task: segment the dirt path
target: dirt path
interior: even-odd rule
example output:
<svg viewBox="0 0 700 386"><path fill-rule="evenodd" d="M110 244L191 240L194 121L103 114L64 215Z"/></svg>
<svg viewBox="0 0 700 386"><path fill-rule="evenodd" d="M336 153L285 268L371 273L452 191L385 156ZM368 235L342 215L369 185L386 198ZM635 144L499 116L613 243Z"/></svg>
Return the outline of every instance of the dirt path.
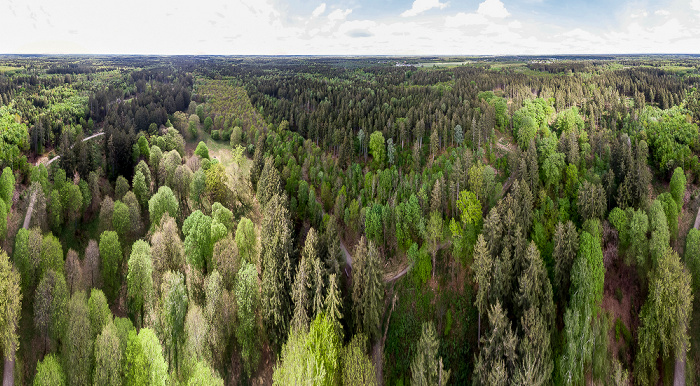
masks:
<svg viewBox="0 0 700 386"><path fill-rule="evenodd" d="M83 139L82 142L92 139L96 137L104 135L104 132L99 132ZM60 156L56 156L54 157L46 163L47 168L51 163L52 163L58 159L60 158ZM69 148L71 149L74 147L72 146Z"/></svg>
<svg viewBox="0 0 700 386"><path fill-rule="evenodd" d="M685 377L686 362L687 352L686 347L683 348L681 357L676 358L674 369L674 386L681 386L685 385L686 375ZM700 209L699 209L695 219L694 228L696 229L700 229Z"/></svg>

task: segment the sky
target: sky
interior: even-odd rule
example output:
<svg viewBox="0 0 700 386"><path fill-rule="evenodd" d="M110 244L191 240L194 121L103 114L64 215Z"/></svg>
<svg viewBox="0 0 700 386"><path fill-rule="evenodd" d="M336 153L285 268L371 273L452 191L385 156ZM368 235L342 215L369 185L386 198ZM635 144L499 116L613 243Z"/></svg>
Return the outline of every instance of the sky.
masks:
<svg viewBox="0 0 700 386"><path fill-rule="evenodd" d="M132 54L285 55L545 55L568 54L700 53L700 0L621 1L613 0L221 0L0 0L0 54Z"/></svg>

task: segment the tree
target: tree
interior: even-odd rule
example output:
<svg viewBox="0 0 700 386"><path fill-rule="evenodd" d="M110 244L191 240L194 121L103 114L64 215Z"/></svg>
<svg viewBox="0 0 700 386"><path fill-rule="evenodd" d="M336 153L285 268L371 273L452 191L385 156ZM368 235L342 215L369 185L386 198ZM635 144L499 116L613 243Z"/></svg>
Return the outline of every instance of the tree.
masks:
<svg viewBox="0 0 700 386"><path fill-rule="evenodd" d="M395 161L396 149L392 138L387 139L387 157L389 164L394 165Z"/></svg>
<svg viewBox="0 0 700 386"><path fill-rule="evenodd" d="M457 144L457 146L461 146L463 142L464 138L464 133L463 129L461 125L457 124L454 128L453 130L454 132L453 137L454 135L454 140Z"/></svg>
<svg viewBox="0 0 700 386"><path fill-rule="evenodd" d="M113 225L113 219L114 203L110 196L106 196L100 205L99 222L99 229L102 231L111 230Z"/></svg>
<svg viewBox="0 0 700 386"><path fill-rule="evenodd" d="M196 155L203 159L210 159L209 152L209 150L207 146L204 142L200 141L198 144L194 153Z"/></svg>
<svg viewBox="0 0 700 386"><path fill-rule="evenodd" d="M189 373L191 369L195 366L197 362L210 357L209 346L207 339L209 327L200 306L194 304L189 307L185 321L185 344L184 349L185 353L184 357L185 367L186 371L182 371L185 375Z"/></svg>
<svg viewBox="0 0 700 386"><path fill-rule="evenodd" d="M69 299L69 295L65 280L62 274L50 269L44 276L37 287L34 296L34 325L37 331L44 337L45 347L48 340L57 342L64 337L65 330L67 322L67 315L66 311Z"/></svg>
<svg viewBox="0 0 700 386"><path fill-rule="evenodd" d="M375 386L377 385L375 368L371 360L365 353L367 346L367 337L363 334L355 334L349 344L344 348L342 356L342 385L362 385Z"/></svg>
<svg viewBox="0 0 700 386"><path fill-rule="evenodd" d="M13 253L13 260L16 268L21 276L21 287L23 293L28 293L29 289L33 288L35 279L36 271L39 263L38 256L33 256L30 252L30 231L20 227L15 237L15 241ZM33 230L38 234L38 229Z"/></svg>
<svg viewBox="0 0 700 386"><path fill-rule="evenodd" d="M36 364L36 373L33 384L35 386L66 386L66 378L60 362L55 354L49 354Z"/></svg>
<svg viewBox="0 0 700 386"><path fill-rule="evenodd" d="M92 338L93 340L101 333L105 326L112 322L112 314L107 303L104 293L98 289L91 289L90 296L87 303L89 315L90 323L92 327Z"/></svg>
<svg viewBox="0 0 700 386"><path fill-rule="evenodd" d="M147 364L148 372L148 382L143 384L157 386L164 386L168 380L168 367L163 357L161 344L153 330L149 328L142 328L137 335L143 350L143 356Z"/></svg>
<svg viewBox="0 0 700 386"><path fill-rule="evenodd" d="M215 162L206 172L206 186L212 201L219 202L228 202L229 193L230 191L227 185L228 181L228 175L221 163Z"/></svg>
<svg viewBox="0 0 700 386"><path fill-rule="evenodd" d="M237 327L235 330L236 338L239 343L246 373L250 377L253 371L257 368L257 364L260 356L257 340L258 337L256 311L259 307L259 296L257 280L257 271L254 265L248 263L244 263L239 272L236 284L235 295L237 307Z"/></svg>
<svg viewBox="0 0 700 386"><path fill-rule="evenodd" d="M664 361L670 357L680 358L689 350L690 342L688 331L692 311L693 299L690 275L682 263L677 253L669 248L658 262L656 269L652 272L649 283L649 294L640 314L639 343L639 351L635 361L635 377L640 384L655 384L658 378L657 369L657 358L661 354Z"/></svg>
<svg viewBox="0 0 700 386"><path fill-rule="evenodd" d="M281 348L287 333L291 316L291 267L290 254L292 250L291 237L291 224L285 196L275 195L264 209L260 239L260 251L262 271L261 298L261 313L267 333L274 346Z"/></svg>
<svg viewBox="0 0 700 386"><path fill-rule="evenodd" d="M334 326L321 312L311 324L307 334L304 330L292 329L288 339L281 352L281 360L275 368L273 375L273 384L280 385L302 384L313 378L314 384L325 385L337 384L340 376L339 359L341 351L341 340L335 333Z"/></svg>
<svg viewBox="0 0 700 386"><path fill-rule="evenodd" d="M2 175L0 175L0 198L8 208L11 207L13 197L15 189L15 178L11 168L6 166L3 170Z"/></svg>
<svg viewBox="0 0 700 386"><path fill-rule="evenodd" d="M432 276L434 279L434 275L436 268L436 256L441 242L443 238L443 219L440 213L433 211L430 215L430 219L428 223L427 230L427 238L429 242L432 259Z"/></svg>
<svg viewBox="0 0 700 386"><path fill-rule="evenodd" d="M241 266L244 261L240 259L239 250L235 242L231 233L215 243L213 253L213 269L217 271L221 275L225 288L233 288L236 278L236 276Z"/></svg>
<svg viewBox="0 0 700 386"><path fill-rule="evenodd" d="M182 229L185 239L184 243L186 255L188 263L200 271L205 272L212 267L213 244L216 240L212 240L212 218L197 210L188 217L183 224Z"/></svg>
<svg viewBox="0 0 700 386"><path fill-rule="evenodd" d="M166 186L161 186L158 191L149 201L149 209L151 225L153 227L160 223L162 216L166 213L173 218L177 218L179 211L179 205L171 189Z"/></svg>
<svg viewBox="0 0 700 386"><path fill-rule="evenodd" d="M126 385L145 385L149 384L150 370L150 364L145 356L143 347L135 329L130 329L128 335L127 344L125 354L125 365L124 369Z"/></svg>
<svg viewBox="0 0 700 386"><path fill-rule="evenodd" d="M165 343L168 350L168 361L172 367L179 369L179 358L178 354L181 343L184 339L184 324L189 301L183 275L179 272L167 272L163 279L161 290L161 318L164 322L163 330L165 333Z"/></svg>
<svg viewBox="0 0 700 386"><path fill-rule="evenodd" d="M103 385L112 385L117 386L123 383L121 374L122 372L121 366L122 362L122 351L120 347L120 343L114 323L110 322L109 324L105 325L102 331L95 341L94 348L95 367L93 377L94 384Z"/></svg>
<svg viewBox="0 0 700 386"><path fill-rule="evenodd" d="M442 358L438 356L439 341L434 326L432 322L427 322L423 324L421 336L417 346L416 353L411 363L411 376L412 374L411 384L423 386L433 385L444 386L449 382L450 370L444 371L442 362Z"/></svg>
<svg viewBox="0 0 700 386"><path fill-rule="evenodd" d="M112 218L112 224L113 228L117 233L120 238L124 239L128 230L133 226L133 221L130 217L130 213L129 209L126 204L125 204L120 201L116 201L114 204L114 210Z"/></svg>
<svg viewBox="0 0 700 386"><path fill-rule="evenodd" d="M203 125L204 123L204 127L203 127L206 132L211 132L211 129L213 125L213 121L212 121L211 117L206 117L204 120ZM202 143L201 141L200 143Z"/></svg>
<svg viewBox="0 0 700 386"><path fill-rule="evenodd" d="M684 172L682 168L678 167L674 171L674 172L670 182L670 192L673 198L676 203L678 208L678 212L681 212L684 198L684 194L686 187L687 180Z"/></svg>
<svg viewBox="0 0 700 386"><path fill-rule="evenodd" d="M188 381L187 386L223 386L224 384L223 380L204 362L201 361L196 364L192 375Z"/></svg>
<svg viewBox="0 0 700 386"><path fill-rule="evenodd" d="M256 249L257 239L254 224L250 219L243 217L238 223L235 235L235 240L238 250L239 255L243 261L254 264L257 264L257 256Z"/></svg>
<svg viewBox="0 0 700 386"><path fill-rule="evenodd" d="M151 238L151 253L153 261L153 286L156 291L160 291L161 280L164 274L168 271L180 271L184 269L185 263L184 245L180 237L177 225L173 218L166 214L161 218L161 223L157 226L156 231Z"/></svg>
<svg viewBox="0 0 700 386"><path fill-rule="evenodd" d="M92 384L92 373L94 357L92 331L87 303L85 293L81 291L73 295L70 300L68 307L68 320L66 336L66 342L63 346L63 355L68 383L72 385L88 385Z"/></svg>
<svg viewBox="0 0 700 386"><path fill-rule="evenodd" d="M87 288L99 287L101 282L101 276L100 267L101 261L99 253L99 248L97 242L94 240L90 240L86 248L83 263L83 271L85 282Z"/></svg>
<svg viewBox="0 0 700 386"><path fill-rule="evenodd" d="M21 308L22 296L20 289L20 275L10 262L8 256L4 251L0 251L0 344L3 348L4 358L13 360L15 351L19 345L17 330L19 322Z"/></svg>
<svg viewBox="0 0 700 386"><path fill-rule="evenodd" d="M146 179L142 171L138 170L134 175L132 184L134 193L136 196L141 207L145 207L147 205L150 198L150 188L147 184Z"/></svg>
<svg viewBox="0 0 700 386"><path fill-rule="evenodd" d="M131 254L128 261L127 288L128 297L130 302L130 307L138 316L139 326L143 324L143 320L145 313L145 307L150 304L153 294L153 282L152 278L153 270L153 266L151 256L151 249L147 242L142 240L137 240L133 245Z"/></svg>
<svg viewBox="0 0 700 386"><path fill-rule="evenodd" d="M354 278L353 283L352 294L353 314L355 319L355 323L358 332L363 332L372 340L378 336L382 313L384 292L379 252L373 242L366 242L362 236L356 248L355 255L353 259L353 272Z"/></svg>
<svg viewBox="0 0 700 386"><path fill-rule="evenodd" d="M488 246L483 234L479 234L474 251L474 262L473 267L475 280L478 285L478 288L475 303L479 312L479 338L480 340L481 322L481 314L486 312L488 310L489 302L489 297L493 266L494 262L488 249Z"/></svg>
<svg viewBox="0 0 700 386"><path fill-rule="evenodd" d="M128 181L124 177L120 175L117 179L115 185L115 199L120 200L121 200L126 192L130 190L130 187Z"/></svg>
<svg viewBox="0 0 700 386"><path fill-rule="evenodd" d="M384 161L385 153L385 140L383 135L381 131L374 131L370 136L369 142L369 146L370 152L378 168L382 166Z"/></svg>
<svg viewBox="0 0 700 386"><path fill-rule="evenodd" d="M473 375L475 384L484 385L503 385L515 382L514 376L516 367L518 338L511 328L510 323L505 312L498 301L489 308L488 317L491 328L481 340L481 349L477 358Z"/></svg>
<svg viewBox="0 0 700 386"><path fill-rule="evenodd" d="M46 233L41 241L41 257L39 267L39 273L41 278L44 273L51 269L62 273L64 263L63 256L63 247L58 239L50 233Z"/></svg>
<svg viewBox="0 0 700 386"><path fill-rule="evenodd" d="M256 196L261 207L264 207L271 198L276 194L280 194L282 188L279 173L275 167L273 157L267 157L257 186Z"/></svg>
<svg viewBox="0 0 700 386"><path fill-rule="evenodd" d="M7 230L7 224L8 210L4 201L0 200L0 241L4 241L6 236Z"/></svg>
<svg viewBox="0 0 700 386"><path fill-rule="evenodd" d="M579 246L579 239L577 230L573 222L569 221L565 224L561 223L557 224L554 235L554 244L553 257L555 265L555 281L559 294L562 299L568 300L571 274L571 269L577 255Z"/></svg>
<svg viewBox="0 0 700 386"><path fill-rule="evenodd" d="M66 273L66 278L70 294L71 294L82 289L83 285L83 276L81 263L79 259L78 254L73 249L69 249L64 266L64 270Z"/></svg>
<svg viewBox="0 0 700 386"><path fill-rule="evenodd" d="M577 201L579 213L582 216L583 220L596 219L600 219L604 217L607 206L606 199L606 194L601 184L592 184L587 181L585 181L578 192L578 199Z"/></svg>
<svg viewBox="0 0 700 386"><path fill-rule="evenodd" d="M102 265L102 276L104 280L105 295L112 301L117 298L119 287L121 283L120 271L122 262L122 252L117 233L112 231L105 231L100 235L99 249Z"/></svg>

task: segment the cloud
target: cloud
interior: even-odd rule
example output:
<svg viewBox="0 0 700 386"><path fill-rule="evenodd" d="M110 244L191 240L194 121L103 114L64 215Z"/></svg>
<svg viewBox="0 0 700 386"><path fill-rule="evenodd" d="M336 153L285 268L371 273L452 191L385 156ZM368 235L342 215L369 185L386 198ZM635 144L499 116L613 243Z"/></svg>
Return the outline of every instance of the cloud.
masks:
<svg viewBox="0 0 700 386"><path fill-rule="evenodd" d="M690 2L690 6L694 11L699 12L700 12L700 0L693 0Z"/></svg>
<svg viewBox="0 0 700 386"><path fill-rule="evenodd" d="M312 18L315 18L321 15L325 12L326 8L326 3L321 3L317 8L316 7L312 13Z"/></svg>
<svg viewBox="0 0 700 386"><path fill-rule="evenodd" d="M487 25L493 22L488 19L502 19L510 15L510 14L500 0L485 0L484 2L480 3L476 12L477 13L468 13L460 12L453 16L448 16L446 19L446 26L449 28L456 28L466 26ZM521 26L517 21L513 24L513 28L520 28Z"/></svg>
<svg viewBox="0 0 700 386"><path fill-rule="evenodd" d="M640 12L636 12L631 14L630 17L634 19L641 18L645 18L648 16L648 12L645 10L641 10Z"/></svg>
<svg viewBox="0 0 700 386"><path fill-rule="evenodd" d="M660 10L655 11L655 14L661 16L669 16L670 14L671 13L667 10L660 9Z"/></svg>
<svg viewBox="0 0 700 386"><path fill-rule="evenodd" d="M374 35L371 31L366 30L354 29L356 30L351 30L346 33L349 36L353 38L363 38L375 36Z"/></svg>
<svg viewBox="0 0 700 386"><path fill-rule="evenodd" d="M336 9L328 15L328 19L333 22L343 20L352 12L352 9L340 10L342 9Z"/></svg>
<svg viewBox="0 0 700 386"><path fill-rule="evenodd" d="M448 6L448 3L442 3L438 0L415 0L413 3L412 8L403 12L401 15L403 17L412 17L434 8L443 9Z"/></svg>
<svg viewBox="0 0 700 386"><path fill-rule="evenodd" d="M503 3L499 0L487 0L479 5L477 12L479 14L495 18L504 18L510 15L506 9Z"/></svg>

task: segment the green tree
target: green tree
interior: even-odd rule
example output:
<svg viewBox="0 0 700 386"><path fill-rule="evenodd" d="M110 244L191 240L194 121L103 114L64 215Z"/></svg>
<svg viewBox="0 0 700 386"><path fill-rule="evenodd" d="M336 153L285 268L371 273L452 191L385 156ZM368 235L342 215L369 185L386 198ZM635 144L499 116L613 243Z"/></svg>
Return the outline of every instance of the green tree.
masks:
<svg viewBox="0 0 700 386"><path fill-rule="evenodd" d="M478 330L480 340L481 322L481 315L487 311L489 307L489 295L492 282L493 260L489 251L488 246L483 234L479 234L474 251L474 262L473 266L474 274L474 278L478 286L475 304L479 312L479 325Z"/></svg>
<svg viewBox="0 0 700 386"><path fill-rule="evenodd" d="M135 329L131 329L129 332L125 354L126 359L124 368L125 380L125 385L149 385L150 368L150 364L146 358L142 344Z"/></svg>
<svg viewBox="0 0 700 386"><path fill-rule="evenodd" d="M335 331L333 324L321 312L311 324L307 334L304 330L292 329L287 342L284 346L281 353L281 360L275 368L273 375L273 384L280 385L302 384L314 379L313 384L324 385L336 385L340 378L340 365L339 360L341 352L341 342Z"/></svg>
<svg viewBox="0 0 700 386"><path fill-rule="evenodd" d="M183 224L182 230L185 237L184 243L187 260L193 267L203 272L207 272L207 269L211 269L212 265L213 247L216 240L212 240L212 218L197 210L188 217Z"/></svg>
<svg viewBox="0 0 700 386"><path fill-rule="evenodd" d="M68 320L66 336L66 342L63 346L63 355L68 383L72 385L88 385L92 384L92 373L94 358L92 331L86 297L84 292L80 291L73 295L70 300L68 307Z"/></svg>
<svg viewBox="0 0 700 386"><path fill-rule="evenodd" d="M28 293L29 289L33 288L35 280L37 267L39 263L38 259L34 259L30 252L30 247L29 243L30 237L30 231L20 227L15 237L15 241L13 253L13 261L17 270L21 276L21 287L23 293ZM38 234L38 229L33 230Z"/></svg>
<svg viewBox="0 0 700 386"><path fill-rule="evenodd" d="M164 322L163 330L165 333L165 342L168 352L167 356L169 364L174 368L179 369L179 351L184 338L184 325L189 301L183 275L178 272L168 272L163 279L161 291L162 296L161 303L161 318Z"/></svg>
<svg viewBox="0 0 700 386"><path fill-rule="evenodd" d="M199 361L196 365L193 373L187 383L187 386L223 386L224 384L223 380L204 362Z"/></svg>
<svg viewBox="0 0 700 386"><path fill-rule="evenodd" d="M369 146L370 152L372 156L377 167L379 168L383 165L385 156L385 140L383 135L381 131L374 131L370 136L369 142Z"/></svg>
<svg viewBox="0 0 700 386"><path fill-rule="evenodd" d="M127 287L127 291L131 309L136 313L139 326L143 325L143 320L145 313L145 307L151 304L153 294L153 265L151 255L151 248L147 242L142 240L137 240L133 245L131 254L128 261Z"/></svg>
<svg viewBox="0 0 700 386"><path fill-rule="evenodd" d="M436 268L436 256L441 242L443 238L443 232L444 228L442 215L436 211L431 212L426 231L432 257L432 275L433 279Z"/></svg>
<svg viewBox="0 0 700 386"><path fill-rule="evenodd" d="M36 373L33 384L35 386L64 386L67 384L65 375L60 362L55 354L49 354L36 364Z"/></svg>
<svg viewBox="0 0 700 386"><path fill-rule="evenodd" d="M128 182L122 175L118 176L115 185L115 199L120 200L121 200L126 193L126 192L130 190L130 187Z"/></svg>
<svg viewBox="0 0 700 386"><path fill-rule="evenodd" d="M46 345L48 339L56 342L64 337L65 330L67 322L67 315L66 311L69 299L69 295L65 280L62 274L50 269L44 276L37 287L34 296L34 325L36 330L44 337Z"/></svg>
<svg viewBox="0 0 700 386"><path fill-rule="evenodd" d="M674 169L674 172L670 182L670 192L673 198L676 203L678 208L678 212L681 212L683 203L685 188L686 190L686 184L687 182L685 174L682 168L678 167Z"/></svg>
<svg viewBox="0 0 700 386"><path fill-rule="evenodd" d="M92 329L92 335L91 337L93 340L101 333L105 326L112 322L112 314L107 303L104 293L98 289L91 289L90 296L87 303L90 322Z"/></svg>
<svg viewBox="0 0 700 386"><path fill-rule="evenodd" d="M95 341L94 348L95 367L93 377L93 384L115 386L122 385L122 351L120 347L120 342L115 325L111 322L105 326Z"/></svg>
<svg viewBox="0 0 700 386"><path fill-rule="evenodd" d="M256 197L262 208L264 208L267 203L273 196L282 192L282 188L279 173L274 165L274 157L267 157L257 185Z"/></svg>
<svg viewBox="0 0 700 386"><path fill-rule="evenodd" d="M291 266L290 255L292 250L291 235L292 229L286 199L280 195L275 195L264 209L260 239L260 251L262 271L261 298L261 311L264 324L273 346L281 348L287 333L291 316L292 303L290 295L291 291Z"/></svg>
<svg viewBox="0 0 700 386"><path fill-rule="evenodd" d="M4 201L0 200L0 241L4 241L6 236L7 230L7 224L8 210Z"/></svg>
<svg viewBox="0 0 700 386"><path fill-rule="evenodd" d="M116 201L114 204L114 210L112 218L112 224L113 228L121 239L124 239L126 235L129 230L133 225L129 209L126 204L125 204L120 201Z"/></svg>
<svg viewBox="0 0 700 386"><path fill-rule="evenodd" d="M5 167L0 177L0 200L4 201L5 205L9 208L11 206L14 193L15 189L15 176L10 167Z"/></svg>
<svg viewBox="0 0 700 386"><path fill-rule="evenodd" d="M239 256L246 262L256 264L257 262L257 255L256 250L257 238L254 225L250 219L243 217L238 223L235 235L235 240L238 250Z"/></svg>
<svg viewBox="0 0 700 386"><path fill-rule="evenodd" d="M688 330L692 312L693 298L690 275L682 263L677 253L669 248L660 259L650 278L649 287L649 295L640 313L639 344L639 350L635 362L635 377L639 383L644 385L657 383L657 359L660 354L664 360L671 357L680 358L690 348L690 340Z"/></svg>
<svg viewBox="0 0 700 386"><path fill-rule="evenodd" d="M20 275L11 263L7 255L4 251L0 251L0 345L3 349L5 359L13 359L14 352L18 348L19 344L17 328L18 328L21 308L22 296L20 289Z"/></svg>
<svg viewBox="0 0 700 386"><path fill-rule="evenodd" d="M179 205L171 189L166 186L161 186L158 191L149 201L149 209L151 225L153 227L160 223L161 217L166 213L173 218L177 218L179 211Z"/></svg>
<svg viewBox="0 0 700 386"><path fill-rule="evenodd" d="M257 368L257 364L260 356L258 345L258 339L256 311L259 307L260 302L258 289L257 276L257 271L254 265L248 263L244 263L239 272L236 284L235 295L237 307L237 319L236 338L239 343L246 373L250 377L253 371Z"/></svg>
<svg viewBox="0 0 700 386"><path fill-rule="evenodd" d="M373 242L366 242L362 236L357 245L353 259L353 282L352 295L353 313L356 327L358 332L364 332L372 341L378 336L382 313L384 292L381 266L379 252Z"/></svg>
<svg viewBox="0 0 700 386"><path fill-rule="evenodd" d="M554 245L553 256L555 267L555 282L560 292L560 297L568 301L569 295L569 290L571 274L571 269L577 255L579 246L579 239L577 230L573 222L569 221L566 224L558 223L555 229L554 238Z"/></svg>
<svg viewBox="0 0 700 386"><path fill-rule="evenodd" d="M162 347L154 331L149 328L142 328L138 334L138 338L142 347L145 360L148 370L148 382L143 384L155 386L165 386L168 380L168 367L163 357Z"/></svg>
<svg viewBox="0 0 700 386"><path fill-rule="evenodd" d="M64 262L63 247L58 239L50 233L48 233L41 239L41 255L39 267L40 267L40 277L49 270L52 269L58 272L62 272Z"/></svg>
<svg viewBox="0 0 700 386"><path fill-rule="evenodd" d="M135 194L141 207L146 207L150 198L150 187L151 186L147 185L146 179L142 171L138 170L135 174L132 182L134 194Z"/></svg>
<svg viewBox="0 0 700 386"><path fill-rule="evenodd" d="M196 149L194 153L196 155L203 159L210 159L209 152L209 150L207 146L204 142L200 141L198 144Z"/></svg>
<svg viewBox="0 0 700 386"><path fill-rule="evenodd" d="M367 337L363 334L355 334L349 344L344 348L342 358L342 385L360 385L375 386L377 385L375 368L370 358L365 353L368 344Z"/></svg>
<svg viewBox="0 0 700 386"><path fill-rule="evenodd" d="M211 117L206 117L203 123L204 127L203 127L206 132L211 132L211 129L213 125L213 121L212 121Z"/></svg>
<svg viewBox="0 0 700 386"><path fill-rule="evenodd" d="M591 219L601 219L604 217L607 206L606 199L606 194L601 184L592 184L587 181L585 181L578 192L578 199L577 201L579 214L580 214L584 221Z"/></svg>
<svg viewBox="0 0 700 386"><path fill-rule="evenodd" d="M420 339L417 344L416 353L411 363L411 385L427 386L432 385L444 386L448 383L450 375L450 370L445 371L443 368L442 357L438 357L439 341L434 326L432 322L426 322L423 325Z"/></svg>
<svg viewBox="0 0 700 386"><path fill-rule="evenodd" d="M476 385L503 385L516 382L514 378L517 364L517 353L518 339L516 334L512 331L510 323L505 312L498 301L489 308L488 317L491 328L484 336L481 341L481 349L476 361L473 378Z"/></svg>
<svg viewBox="0 0 700 386"><path fill-rule="evenodd" d="M156 231L151 238L151 254L153 261L153 285L155 291L159 291L162 278L167 271L179 271L184 270L186 260L185 259L184 245L180 237L177 225L174 219L167 214L162 217L161 223L156 227Z"/></svg>
<svg viewBox="0 0 700 386"><path fill-rule="evenodd" d="M229 193L230 191L227 185L228 181L228 175L225 169L221 163L215 162L206 172L206 188L213 202L228 202Z"/></svg>
<svg viewBox="0 0 700 386"><path fill-rule="evenodd" d="M110 301L114 301L117 297L118 292L121 281L121 277L120 273L123 256L117 233L112 231L104 231L100 237L99 248L102 265L102 276L104 280L104 285L105 293Z"/></svg>

